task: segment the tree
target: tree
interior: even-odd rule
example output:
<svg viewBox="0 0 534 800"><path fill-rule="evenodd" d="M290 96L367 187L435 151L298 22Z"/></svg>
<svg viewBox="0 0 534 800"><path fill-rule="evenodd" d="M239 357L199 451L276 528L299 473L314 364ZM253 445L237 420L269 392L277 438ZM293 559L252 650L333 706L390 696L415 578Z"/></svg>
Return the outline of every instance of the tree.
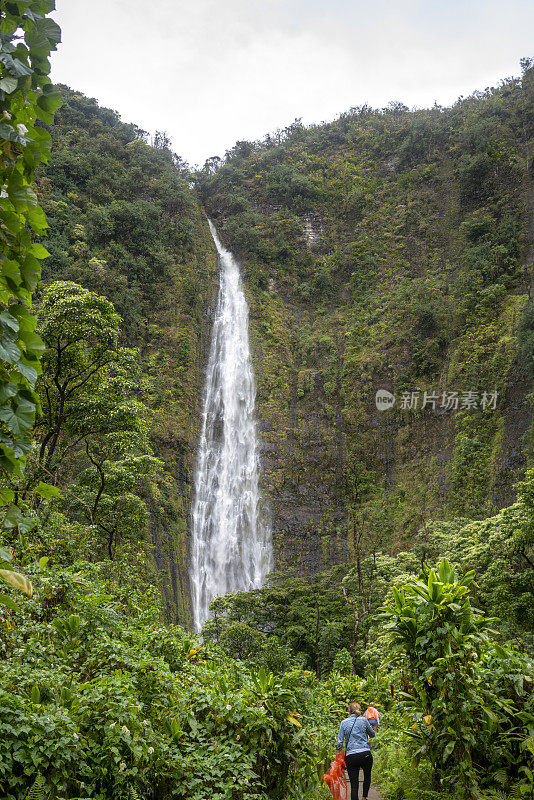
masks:
<svg viewBox="0 0 534 800"><path fill-rule="evenodd" d="M44 431L39 443L39 462L48 472L55 472L62 462L67 452L81 442L92 426L87 406L106 368L117 361L120 319L110 301L71 282L56 282L45 291L39 315L39 331L47 347L43 357L43 375L38 386L43 400L43 412L36 427ZM71 436L76 431L77 437Z"/></svg>
<svg viewBox="0 0 534 800"><path fill-rule="evenodd" d="M44 372L39 384L43 399L43 412L38 422L39 449L38 466L58 482L75 479L74 509L105 535L108 557L114 558L118 542L134 532L138 534L146 529L148 519L146 505L139 495L139 486L144 476L151 476L160 464L153 456L148 440L147 409L134 399L139 375L137 351L119 347L120 318L108 300L71 282L56 282L46 290L39 316L39 329L47 347L43 357Z"/></svg>
<svg viewBox="0 0 534 800"><path fill-rule="evenodd" d="M222 643L226 630L241 625L258 632L266 637L265 649L272 645L296 656L300 662L308 668L316 670L318 675L328 672L331 668L336 651L346 643L349 632L345 607L338 585L345 568L339 567L317 575L305 577L296 577L289 572L271 576L270 583L261 589L250 592L239 592L215 599L209 607L214 615L203 627L202 636Z"/></svg>
<svg viewBox="0 0 534 800"><path fill-rule="evenodd" d="M377 555L392 526L391 523L392 503L386 503L383 495L379 492L375 497L371 498L361 510L348 509L349 550L352 564L341 582L341 589L346 603L351 606L353 615L353 624L350 648L351 656L354 664L358 641L361 635L365 646L368 642L369 629L372 619L372 614L377 608L377 594L379 604L384 596L384 588L381 584L377 570Z"/></svg>
<svg viewBox="0 0 534 800"><path fill-rule="evenodd" d="M215 175L216 173L224 163L222 159L218 155L207 158L202 169L203 172L209 175Z"/></svg>
<svg viewBox="0 0 534 800"><path fill-rule="evenodd" d="M514 762L511 750L521 728L533 725L531 711L522 717L516 708L526 704L523 684L512 677L522 670L530 683L528 660L494 644L490 627L493 621L471 607L469 594L475 578L472 570L459 579L447 560L443 558L437 572L432 569L422 573L417 581L411 581L399 589L392 587L393 603L384 607L379 617L391 648L391 663L400 669L403 696L415 719L410 734L416 742L415 757L429 759L436 787L459 787L462 798L476 798L478 784L490 767L493 773L501 766L509 771Z"/></svg>
<svg viewBox="0 0 534 800"><path fill-rule="evenodd" d="M258 653L264 640L264 636L259 631L252 628L245 623L241 622L236 622L225 629L219 640L219 644L227 654L234 658L244 659L252 657Z"/></svg>
<svg viewBox="0 0 534 800"><path fill-rule="evenodd" d="M81 439L89 465L76 477L76 496L86 501L80 510L87 521L98 528L105 537L108 557L113 561L119 541L140 538L148 526L148 512L145 502L139 495L143 480L154 475L160 465L159 460L153 457L149 441L146 421L147 409L133 398L139 367L135 360L135 351L120 348L116 362L108 366L90 393L84 393L78 400L78 412L73 422L71 436Z"/></svg>

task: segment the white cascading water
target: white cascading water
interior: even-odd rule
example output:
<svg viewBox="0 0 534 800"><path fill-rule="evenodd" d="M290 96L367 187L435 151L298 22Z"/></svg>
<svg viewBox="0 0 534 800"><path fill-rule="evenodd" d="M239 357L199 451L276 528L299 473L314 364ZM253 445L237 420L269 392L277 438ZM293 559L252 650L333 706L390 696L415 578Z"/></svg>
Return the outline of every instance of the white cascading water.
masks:
<svg viewBox="0 0 534 800"><path fill-rule="evenodd" d="M238 264L231 253L222 246L211 220L209 224L218 254L220 267L220 286L209 354L192 512L192 539L190 573L194 627L198 631L210 615L209 604L216 597L232 592L260 587L271 568L272 550L270 531L260 518L258 475L259 461L254 413L255 403L255 390L248 335L248 309L242 287Z"/></svg>

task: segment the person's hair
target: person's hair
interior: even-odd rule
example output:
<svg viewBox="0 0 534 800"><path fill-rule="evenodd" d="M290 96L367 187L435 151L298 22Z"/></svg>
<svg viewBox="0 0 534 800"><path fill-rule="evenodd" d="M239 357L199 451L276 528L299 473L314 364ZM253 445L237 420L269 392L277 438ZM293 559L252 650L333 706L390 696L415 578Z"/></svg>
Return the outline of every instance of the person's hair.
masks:
<svg viewBox="0 0 534 800"><path fill-rule="evenodd" d="M360 704L356 702L353 702L348 705L348 710L350 714L354 713L355 714L360 714L361 710L361 708Z"/></svg>

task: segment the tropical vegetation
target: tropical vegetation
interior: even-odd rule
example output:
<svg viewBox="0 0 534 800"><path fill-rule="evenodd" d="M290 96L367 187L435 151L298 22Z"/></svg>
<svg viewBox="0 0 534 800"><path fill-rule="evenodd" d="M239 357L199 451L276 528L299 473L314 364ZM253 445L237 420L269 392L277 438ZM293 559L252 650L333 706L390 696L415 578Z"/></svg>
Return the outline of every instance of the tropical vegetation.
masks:
<svg viewBox="0 0 534 800"><path fill-rule="evenodd" d="M534 798L534 481L530 395L534 370L532 142L534 138L534 68L525 58L522 75L443 109L354 108L328 125L304 127L299 121L259 142L243 142L193 173L160 131L153 137L78 92L49 83L50 55L61 39L50 0L18 0L0 4L0 516L0 796L5 799L324 800L330 796L321 779L333 756L336 730L349 701L375 702L382 715L375 753L375 781L386 800ZM276 568L263 588L216 598L201 634L192 634L188 582L188 521L202 372L218 270L205 212L215 219L223 239L240 256L250 308L264 470L262 491L271 509ZM374 397L380 387L397 397L394 409L379 412Z"/></svg>

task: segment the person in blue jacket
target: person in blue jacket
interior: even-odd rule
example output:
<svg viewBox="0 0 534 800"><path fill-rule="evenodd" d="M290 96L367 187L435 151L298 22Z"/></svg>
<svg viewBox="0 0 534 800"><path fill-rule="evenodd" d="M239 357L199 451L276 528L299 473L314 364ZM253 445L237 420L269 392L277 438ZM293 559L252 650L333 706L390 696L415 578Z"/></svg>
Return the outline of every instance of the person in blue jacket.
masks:
<svg viewBox="0 0 534 800"><path fill-rule="evenodd" d="M359 703L353 702L348 705L349 716L341 722L336 747L338 751L342 750L345 742L345 760L351 786L351 800L358 800L359 788L359 779L360 767L363 771L363 800L367 800L371 779L371 774L373 759L367 739L375 737L375 731L366 718L361 715L361 708Z"/></svg>

